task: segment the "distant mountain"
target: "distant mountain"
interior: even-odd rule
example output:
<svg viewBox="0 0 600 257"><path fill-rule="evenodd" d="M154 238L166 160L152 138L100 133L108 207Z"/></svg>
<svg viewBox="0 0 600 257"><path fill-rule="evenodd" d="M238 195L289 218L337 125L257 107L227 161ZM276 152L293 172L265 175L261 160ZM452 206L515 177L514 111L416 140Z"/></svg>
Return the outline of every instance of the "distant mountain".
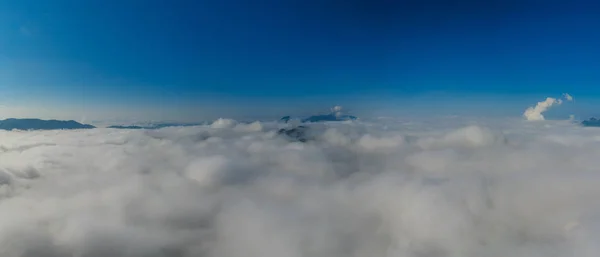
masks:
<svg viewBox="0 0 600 257"><path fill-rule="evenodd" d="M337 121L342 121L355 120L359 119L355 116L342 114L340 111L342 107L336 107L338 108L334 111L328 114L315 115L299 120L303 123L310 122L318 122ZM285 116L280 119L280 121L286 123L288 123L293 119L289 116Z"/></svg>
<svg viewBox="0 0 600 257"><path fill-rule="evenodd" d="M355 120L358 118L357 117L349 115L341 115L333 113L332 114L320 115L314 115L304 119L302 119L302 122L315 122L334 121L340 121Z"/></svg>
<svg viewBox="0 0 600 257"><path fill-rule="evenodd" d="M280 135L284 135L289 139L293 141L307 142L307 141L311 139L312 138L308 135L309 127L305 126L299 126L290 128L284 128L280 129L277 133Z"/></svg>
<svg viewBox="0 0 600 257"><path fill-rule="evenodd" d="M154 124L136 125L117 125L109 126L106 128L121 129L158 129L168 127L179 127L192 126L205 125L205 123L158 123Z"/></svg>
<svg viewBox="0 0 600 257"><path fill-rule="evenodd" d="M600 127L600 119L593 118L589 118L591 119L585 120L582 123L583 126L594 127Z"/></svg>
<svg viewBox="0 0 600 257"><path fill-rule="evenodd" d="M145 129L145 127L139 126L130 125L130 126L119 125L115 125L113 126L109 126L106 128L121 129Z"/></svg>
<svg viewBox="0 0 600 257"><path fill-rule="evenodd" d="M282 121L286 123L290 121L289 120L292 118L289 116L285 116L281 118L280 121Z"/></svg>
<svg viewBox="0 0 600 257"><path fill-rule="evenodd" d="M65 121L59 120L52 120L30 119L19 119L9 118L11 119L0 120L0 129L5 130L11 130L15 129L22 130L49 130L72 129L88 129L95 128L94 126L86 124L82 124L72 120Z"/></svg>
<svg viewBox="0 0 600 257"><path fill-rule="evenodd" d="M329 114L314 115L303 119L294 119L290 116L285 116L280 119L280 122L286 123L288 127L279 129L277 133L283 136L292 141L307 142L314 139L318 133L318 129L316 132L314 129L317 124L309 124L312 123L334 121L340 121L357 120L358 118L354 116L350 115L346 115L341 113L342 107L340 106L334 106ZM298 121L299 122L304 123L310 123L305 125L299 125Z"/></svg>

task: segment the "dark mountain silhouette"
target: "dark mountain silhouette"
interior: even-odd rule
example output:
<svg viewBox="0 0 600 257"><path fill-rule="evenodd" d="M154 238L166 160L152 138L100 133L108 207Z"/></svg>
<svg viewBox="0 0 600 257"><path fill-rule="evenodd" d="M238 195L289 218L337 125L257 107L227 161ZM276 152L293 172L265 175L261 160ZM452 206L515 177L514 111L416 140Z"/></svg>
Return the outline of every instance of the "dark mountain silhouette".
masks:
<svg viewBox="0 0 600 257"><path fill-rule="evenodd" d="M286 136L289 140L296 141L305 142L311 139L307 133L309 128L306 126L296 126L298 127L288 128L283 128L279 130L278 129L278 134Z"/></svg>
<svg viewBox="0 0 600 257"><path fill-rule="evenodd" d="M135 126L133 125L129 126L119 125L115 125L113 126L109 126L106 128L121 129L145 129L145 127L141 126Z"/></svg>
<svg viewBox="0 0 600 257"><path fill-rule="evenodd" d="M582 123L580 123L584 126L593 127L600 127L600 119L594 118L593 117L587 120L582 121Z"/></svg>
<svg viewBox="0 0 600 257"><path fill-rule="evenodd" d="M22 130L49 130L72 129L88 129L95 128L94 126L86 124L82 124L72 120L65 121L59 120L52 120L30 119L22 119L8 118L10 119L0 120L0 129L5 130L11 130L15 129Z"/></svg>
<svg viewBox="0 0 600 257"><path fill-rule="evenodd" d="M355 120L359 119L355 116L350 115L342 114L341 109L341 107L337 106L331 109L333 110L328 114L313 115L306 118L299 120L303 123L312 122L314 122L341 121ZM279 120L285 123L287 123L292 119L291 116L284 116Z"/></svg>
<svg viewBox="0 0 600 257"><path fill-rule="evenodd" d="M314 115L304 119L302 119L302 122L316 122L335 121L340 121L355 120L358 118L357 117L349 115L338 115L331 113L333 114L319 115Z"/></svg>
<svg viewBox="0 0 600 257"><path fill-rule="evenodd" d="M282 121L286 123L290 121L289 120L292 118L289 116L285 116L281 118L280 121Z"/></svg>

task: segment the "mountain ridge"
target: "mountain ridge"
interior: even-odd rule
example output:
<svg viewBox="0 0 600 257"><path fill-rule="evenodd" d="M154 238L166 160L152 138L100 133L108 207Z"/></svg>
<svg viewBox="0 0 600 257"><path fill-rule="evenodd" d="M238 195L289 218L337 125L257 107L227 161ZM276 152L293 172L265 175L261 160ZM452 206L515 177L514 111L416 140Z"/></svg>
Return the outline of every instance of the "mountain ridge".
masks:
<svg viewBox="0 0 600 257"><path fill-rule="evenodd" d="M77 129L91 129L96 127L92 125L79 123L73 120L59 120L53 119L49 120L45 120L34 118L8 118L0 121L0 130L15 130L13 129L22 130L46 130Z"/></svg>
<svg viewBox="0 0 600 257"><path fill-rule="evenodd" d="M592 127L600 127L600 119L598 119L593 117L587 120L582 121L581 123L583 126Z"/></svg>

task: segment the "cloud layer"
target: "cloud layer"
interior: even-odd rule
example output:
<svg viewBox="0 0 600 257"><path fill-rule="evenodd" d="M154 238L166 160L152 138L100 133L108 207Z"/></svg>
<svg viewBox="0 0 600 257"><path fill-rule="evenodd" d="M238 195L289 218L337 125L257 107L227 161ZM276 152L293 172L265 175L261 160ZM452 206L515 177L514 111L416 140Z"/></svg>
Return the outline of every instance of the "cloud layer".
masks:
<svg viewBox="0 0 600 257"><path fill-rule="evenodd" d="M379 122L349 122L311 126L317 140L305 144L289 141L275 134L277 124L265 123L244 124L222 119L216 125L155 130L124 130L98 129L79 131L0 132L0 256L53 257L65 256L240 257L353 256L360 257L515 256L519 257L554 256L599 256L600 208L596 203L599 196L600 131L575 126L567 122L471 121L442 120L413 122L386 119Z"/></svg>

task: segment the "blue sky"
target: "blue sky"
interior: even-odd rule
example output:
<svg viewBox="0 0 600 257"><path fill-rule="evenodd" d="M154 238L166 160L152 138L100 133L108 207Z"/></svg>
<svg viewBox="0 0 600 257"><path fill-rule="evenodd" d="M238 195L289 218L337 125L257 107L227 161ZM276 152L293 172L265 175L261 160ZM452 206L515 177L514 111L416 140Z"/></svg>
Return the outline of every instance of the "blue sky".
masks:
<svg viewBox="0 0 600 257"><path fill-rule="evenodd" d="M525 108L549 96L557 97L566 91L574 96L577 102L563 111L583 116L600 114L600 71L600 5L589 1L472 1L311 0L139 1L94 0L18 1L0 1L0 118L10 116L51 117L81 119L109 119L114 118L200 120L219 117L248 118L323 110L335 104L342 104L359 114L379 113L404 115L408 113L520 115Z"/></svg>

